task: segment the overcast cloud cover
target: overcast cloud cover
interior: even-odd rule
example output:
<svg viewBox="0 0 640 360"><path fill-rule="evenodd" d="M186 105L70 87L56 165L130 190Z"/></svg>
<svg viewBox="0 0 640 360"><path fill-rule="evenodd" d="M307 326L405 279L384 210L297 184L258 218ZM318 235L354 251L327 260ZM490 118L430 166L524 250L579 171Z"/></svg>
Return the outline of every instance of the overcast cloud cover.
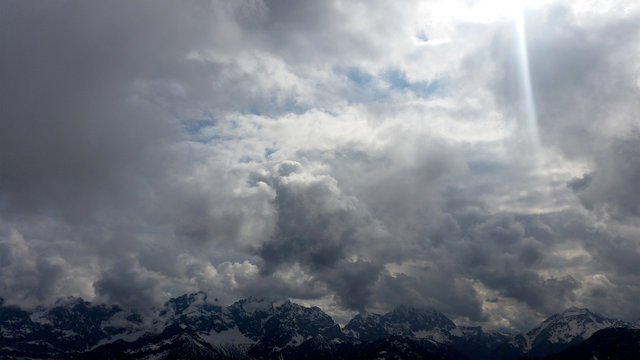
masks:
<svg viewBox="0 0 640 360"><path fill-rule="evenodd" d="M284 297L321 307L342 323L359 311L384 312L400 304L437 308L458 322L522 329L573 304L635 322L640 316L640 8L635 1L537 1L524 8L524 34L517 31L518 13L513 1L301 1L297 0L117 1L18 1L0 0L0 297L23 306L45 305L67 295L141 309L186 292L204 290L225 304L249 295ZM533 99L537 117L532 117L526 99ZM527 67L532 87L526 89Z"/></svg>

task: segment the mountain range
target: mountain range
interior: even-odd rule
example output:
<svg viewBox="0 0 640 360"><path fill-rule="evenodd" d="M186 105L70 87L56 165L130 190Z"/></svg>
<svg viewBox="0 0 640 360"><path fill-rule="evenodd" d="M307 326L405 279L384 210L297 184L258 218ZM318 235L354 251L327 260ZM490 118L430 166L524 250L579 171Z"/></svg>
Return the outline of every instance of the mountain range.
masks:
<svg viewBox="0 0 640 360"><path fill-rule="evenodd" d="M518 334L457 325L440 312L401 306L386 314L358 314L342 328L318 307L305 307L286 300L276 301L259 298L242 299L229 306L218 305L216 300L210 301L206 293L198 292L171 299L150 314L143 315L114 306L94 305L76 297L60 301L53 306L26 310L0 302L0 359L247 359L464 359L473 360L492 359L505 360L528 359L640 359L640 329L639 325L604 317L585 309L573 308L552 316L525 334Z"/></svg>

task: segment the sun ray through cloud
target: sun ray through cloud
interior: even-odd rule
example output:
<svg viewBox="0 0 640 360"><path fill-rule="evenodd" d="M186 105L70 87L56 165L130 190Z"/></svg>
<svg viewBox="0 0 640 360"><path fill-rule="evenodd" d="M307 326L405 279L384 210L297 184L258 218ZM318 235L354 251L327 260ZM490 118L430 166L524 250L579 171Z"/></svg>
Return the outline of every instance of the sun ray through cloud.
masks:
<svg viewBox="0 0 640 360"><path fill-rule="evenodd" d="M529 143L537 160L540 160L541 149L538 119L529 63L529 59L526 32L526 26L524 16L524 6L519 6L515 14L516 37L518 53L520 93L521 97L521 116L522 116Z"/></svg>

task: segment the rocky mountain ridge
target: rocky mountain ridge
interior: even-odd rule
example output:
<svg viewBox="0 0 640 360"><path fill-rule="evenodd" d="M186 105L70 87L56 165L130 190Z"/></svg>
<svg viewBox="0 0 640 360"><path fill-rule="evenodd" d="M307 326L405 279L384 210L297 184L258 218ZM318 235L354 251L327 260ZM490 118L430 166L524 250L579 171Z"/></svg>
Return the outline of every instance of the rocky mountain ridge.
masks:
<svg viewBox="0 0 640 360"><path fill-rule="evenodd" d="M525 334L515 335L472 327L458 326L438 311L411 308L402 306L386 314L358 314L342 330L327 313L316 307L306 307L287 301L273 301L260 298L246 298L226 307L210 302L205 293L200 292L171 299L150 315L145 316L113 306L95 305L80 299L68 299L50 307L27 311L14 306L5 306L0 300L0 359L40 359L44 358L77 359L103 358L108 359L266 359L289 358L322 359L326 358L343 359L391 358L398 359L496 359L543 358L581 344L602 329L636 329L635 325L597 315L586 309L572 308L550 317L538 326Z"/></svg>

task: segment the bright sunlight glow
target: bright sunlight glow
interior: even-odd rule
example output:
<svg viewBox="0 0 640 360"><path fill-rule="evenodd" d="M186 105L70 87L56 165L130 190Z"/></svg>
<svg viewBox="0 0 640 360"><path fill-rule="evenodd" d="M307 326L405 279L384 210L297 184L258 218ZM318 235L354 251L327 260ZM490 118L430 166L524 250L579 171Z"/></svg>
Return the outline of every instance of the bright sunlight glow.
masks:
<svg viewBox="0 0 640 360"><path fill-rule="evenodd" d="M524 16L526 9L544 5L545 0L486 0L473 3L464 9L456 9L464 21L489 24L500 20L512 22L514 27L518 60L518 76L520 95L519 105L520 109L519 113L520 123L527 137L528 145L534 156L539 157L541 152L537 113L532 86L526 37L526 26Z"/></svg>
<svg viewBox="0 0 640 360"><path fill-rule="evenodd" d="M545 1L523 0L487 0L476 3L467 9L470 11L464 16L468 21L483 23L491 23L501 19L513 20L518 18L522 12L524 8L531 7L538 5Z"/></svg>
<svg viewBox="0 0 640 360"><path fill-rule="evenodd" d="M517 40L519 68L519 78L522 109L521 110L532 149L536 154L540 154L540 141L538 125L538 121L532 85L526 37L526 30L523 11L521 10L516 16L515 20Z"/></svg>

